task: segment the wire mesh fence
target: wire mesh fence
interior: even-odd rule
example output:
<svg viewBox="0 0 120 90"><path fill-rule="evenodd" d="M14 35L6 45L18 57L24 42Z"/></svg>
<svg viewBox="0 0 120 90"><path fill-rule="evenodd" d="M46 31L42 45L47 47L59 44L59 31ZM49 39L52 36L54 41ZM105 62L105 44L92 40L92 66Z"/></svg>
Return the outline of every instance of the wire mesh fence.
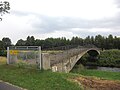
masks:
<svg viewBox="0 0 120 90"><path fill-rule="evenodd" d="M21 66L22 67L31 68L35 67L33 68L40 68L41 70L41 47L39 46L10 46L12 47L8 47L7 50L7 64L11 64Z"/></svg>

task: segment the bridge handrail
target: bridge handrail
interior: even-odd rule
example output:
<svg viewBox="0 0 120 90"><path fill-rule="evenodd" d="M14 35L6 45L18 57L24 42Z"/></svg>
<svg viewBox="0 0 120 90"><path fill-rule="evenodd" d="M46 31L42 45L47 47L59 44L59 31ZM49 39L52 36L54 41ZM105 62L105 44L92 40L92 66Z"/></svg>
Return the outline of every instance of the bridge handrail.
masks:
<svg viewBox="0 0 120 90"><path fill-rule="evenodd" d="M91 48L94 48L92 47L87 47L77 46L77 48L69 49L71 50L66 50L57 54L53 55L52 58L53 56L56 60L53 61L55 62L51 62L51 65L58 64L56 63L67 62L64 60L68 59L68 58L78 54L81 52L88 50Z"/></svg>

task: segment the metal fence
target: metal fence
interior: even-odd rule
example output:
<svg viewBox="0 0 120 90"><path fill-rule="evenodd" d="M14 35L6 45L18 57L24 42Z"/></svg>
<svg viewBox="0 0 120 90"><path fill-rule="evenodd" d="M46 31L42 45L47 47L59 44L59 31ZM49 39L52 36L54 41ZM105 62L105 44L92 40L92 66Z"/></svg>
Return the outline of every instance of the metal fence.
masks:
<svg viewBox="0 0 120 90"><path fill-rule="evenodd" d="M7 47L7 64L12 64L25 67L31 67L29 68L34 67L41 69L41 47L39 46L10 46L12 47Z"/></svg>

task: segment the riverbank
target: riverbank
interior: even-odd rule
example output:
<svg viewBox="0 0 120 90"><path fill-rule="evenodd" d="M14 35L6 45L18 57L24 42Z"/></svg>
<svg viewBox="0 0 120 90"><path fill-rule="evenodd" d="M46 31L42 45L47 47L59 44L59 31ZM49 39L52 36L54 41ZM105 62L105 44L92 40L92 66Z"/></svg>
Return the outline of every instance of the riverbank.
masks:
<svg viewBox="0 0 120 90"><path fill-rule="evenodd" d="M99 56L97 58L93 59L90 58L88 54L84 55L80 60L80 64L81 63L86 66L96 66L109 67L116 67L120 68L120 50L103 50L105 51L101 51Z"/></svg>
<svg viewBox="0 0 120 90"><path fill-rule="evenodd" d="M114 67L107 67L95 66L83 66L87 69L96 70L105 71L118 72L120 72L120 68Z"/></svg>
<svg viewBox="0 0 120 90"><path fill-rule="evenodd" d="M74 69L70 72L72 73L81 74L79 75L88 76L92 76L105 79L110 80L120 80L120 72L113 72L107 71L93 70L84 69L82 70L78 69Z"/></svg>

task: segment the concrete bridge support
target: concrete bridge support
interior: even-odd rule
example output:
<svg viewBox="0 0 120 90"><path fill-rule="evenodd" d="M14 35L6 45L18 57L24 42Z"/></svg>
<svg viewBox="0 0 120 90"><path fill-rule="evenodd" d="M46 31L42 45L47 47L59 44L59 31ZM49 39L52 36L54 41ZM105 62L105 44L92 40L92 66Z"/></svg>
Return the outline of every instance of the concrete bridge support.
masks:
<svg viewBox="0 0 120 90"><path fill-rule="evenodd" d="M50 62L50 55L47 53L42 53L42 68L45 70L51 69Z"/></svg>

